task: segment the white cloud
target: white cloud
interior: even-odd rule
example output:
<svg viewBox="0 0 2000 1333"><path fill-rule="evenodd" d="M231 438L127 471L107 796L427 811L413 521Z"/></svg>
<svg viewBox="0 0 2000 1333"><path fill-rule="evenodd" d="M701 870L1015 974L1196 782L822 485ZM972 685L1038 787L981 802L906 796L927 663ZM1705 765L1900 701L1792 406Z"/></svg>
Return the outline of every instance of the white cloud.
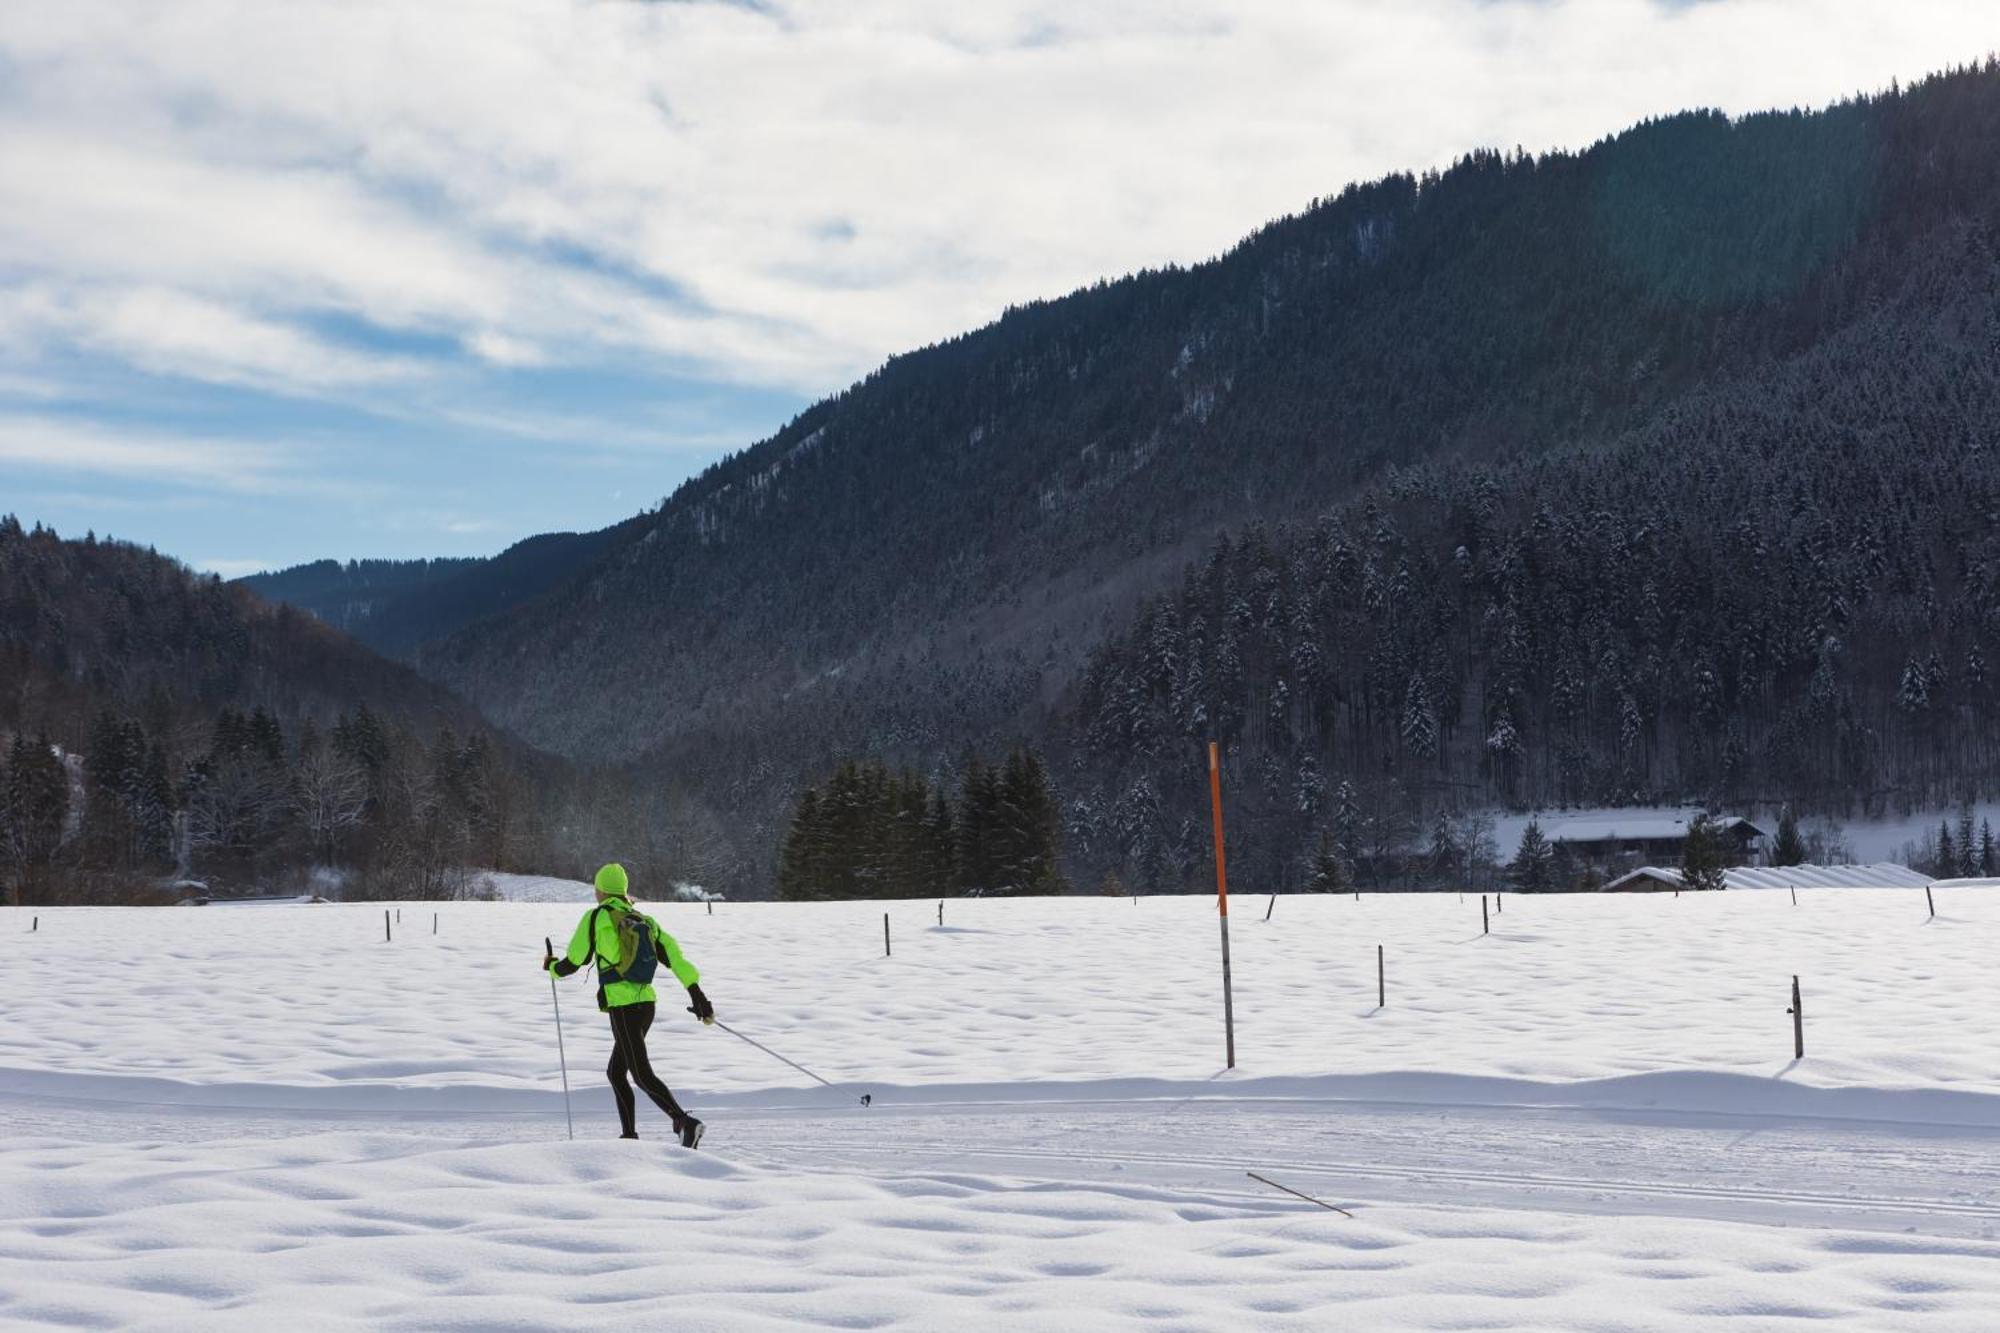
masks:
<svg viewBox="0 0 2000 1333"><path fill-rule="evenodd" d="M272 562L253 558L236 558L217 557L200 559L192 562L192 567L201 572L218 574L225 579L234 579L271 570L277 567Z"/></svg>
<svg viewBox="0 0 2000 1333"><path fill-rule="evenodd" d="M303 460L295 450L280 445L186 436L26 414L0 414L0 463L12 470L62 476L93 476L122 481L136 480L250 495L325 490L303 473Z"/></svg>
<svg viewBox="0 0 2000 1333"><path fill-rule="evenodd" d="M143 371L286 392L341 388L417 378L423 367L409 360L360 352L326 342L300 329L175 290L159 288L28 290L0 291L0 306L13 305L18 313L9 322L43 336L63 336L86 348L107 351Z"/></svg>
<svg viewBox="0 0 2000 1333"><path fill-rule="evenodd" d="M518 367L541 366L549 364L550 359L542 349L524 340L490 330L480 330L463 339L466 349L481 360L497 366Z"/></svg>
<svg viewBox="0 0 2000 1333"><path fill-rule="evenodd" d="M1007 306L1137 267L1215 254L1265 220L1360 177L1441 164L1473 146L1579 146L1646 115L1709 103L1734 111L1827 100L1982 55L1997 39L1986 0L1721 0L1689 7L1644 0L1001 0L955 5L916 0L674 5L495 0L473 7L341 0L27 0L0 10L0 274L26 275L44 314L11 322L34 340L67 340L147 370L263 387L424 403L424 356L466 373L647 361L712 377L814 391L833 389L890 353L976 325ZM418 357L313 332L331 319L440 348Z"/></svg>

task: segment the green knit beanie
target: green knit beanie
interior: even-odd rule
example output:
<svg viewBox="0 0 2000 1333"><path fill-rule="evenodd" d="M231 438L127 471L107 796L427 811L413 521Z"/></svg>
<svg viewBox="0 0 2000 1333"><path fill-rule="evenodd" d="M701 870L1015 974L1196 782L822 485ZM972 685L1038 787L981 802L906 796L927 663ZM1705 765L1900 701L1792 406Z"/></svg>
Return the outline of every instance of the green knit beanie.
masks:
<svg viewBox="0 0 2000 1333"><path fill-rule="evenodd" d="M626 894L629 882L626 871L619 863L609 863L600 868L596 874L594 882L596 892L602 896L622 896Z"/></svg>

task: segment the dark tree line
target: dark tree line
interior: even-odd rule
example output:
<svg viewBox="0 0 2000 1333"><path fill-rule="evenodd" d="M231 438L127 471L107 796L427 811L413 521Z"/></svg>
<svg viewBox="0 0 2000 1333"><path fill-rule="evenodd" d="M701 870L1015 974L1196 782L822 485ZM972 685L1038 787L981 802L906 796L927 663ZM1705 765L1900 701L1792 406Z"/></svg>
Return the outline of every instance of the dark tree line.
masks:
<svg viewBox="0 0 2000 1333"><path fill-rule="evenodd" d="M0 887L19 901L152 901L192 893L302 892L437 897L477 890L467 871L494 869L585 877L603 860L624 860L650 893L681 879L736 893L747 886L747 856L708 801L684 783L640 783L629 771L570 765L496 733L450 694L310 619L127 543L71 540L0 517Z"/></svg>
<svg viewBox="0 0 2000 1333"><path fill-rule="evenodd" d="M179 748L184 731L152 735L141 721L105 711L89 726L85 752L69 756L47 741L16 734L1 775L0 842L5 872L20 893L46 900L146 900L161 889L234 891L315 891L344 896L452 897L466 890L468 869L520 866L538 830L526 819L525 776L479 732L464 737L444 728L428 739L365 708L339 718L329 737L308 721L290 738L274 715L259 707L246 714L225 708L189 750Z"/></svg>
<svg viewBox="0 0 2000 1333"><path fill-rule="evenodd" d="M954 789L909 770L893 773L879 761L847 761L820 787L808 788L800 797L781 851L778 895L790 899L903 898L947 895L1004 896L1066 892L1060 872L1060 812L1044 763L1032 750L1016 749L998 766L968 755Z"/></svg>
<svg viewBox="0 0 2000 1333"><path fill-rule="evenodd" d="M87 728L81 753L17 731L0 756L0 882L16 901L150 902L203 893L309 892L344 898L452 898L481 892L478 870L516 871L585 877L604 859L624 860L650 895L682 880L721 890L742 884L740 862L710 809L682 791L645 801L628 774L578 769L514 752L484 732L441 727L426 736L404 720L361 707L323 729L310 718L291 728L263 708L222 710L207 728L180 723L158 733L136 718L103 711Z"/></svg>
<svg viewBox="0 0 2000 1333"><path fill-rule="evenodd" d="M1936 878L1988 877L2000 876L2000 845L1988 820L1976 820L1972 808L1968 805L1961 808L1955 819L1944 819L1921 839L1905 848L1904 860L1913 867Z"/></svg>

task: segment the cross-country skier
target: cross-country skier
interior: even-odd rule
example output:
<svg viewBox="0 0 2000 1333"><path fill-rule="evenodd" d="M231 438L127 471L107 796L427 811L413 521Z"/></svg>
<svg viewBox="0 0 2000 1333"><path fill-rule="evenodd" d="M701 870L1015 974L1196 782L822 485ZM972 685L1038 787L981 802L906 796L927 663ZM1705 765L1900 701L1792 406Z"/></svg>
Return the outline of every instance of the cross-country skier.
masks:
<svg viewBox="0 0 2000 1333"><path fill-rule="evenodd" d="M543 965L559 977L569 976L595 959L599 969L598 1007L608 1013L615 1047L606 1072L616 1099L624 1139L637 1139L635 1099L627 1073L670 1118L683 1146L695 1149L703 1134L703 1123L683 1109L650 1065L645 1038L655 1016L656 993L650 983L661 960L688 992L691 1012L706 1025L714 1022L714 1009L698 984L699 972L683 955L677 942L650 917L638 912L628 896L628 876L622 865L605 864L594 877L598 903L581 920L564 955L547 957Z"/></svg>

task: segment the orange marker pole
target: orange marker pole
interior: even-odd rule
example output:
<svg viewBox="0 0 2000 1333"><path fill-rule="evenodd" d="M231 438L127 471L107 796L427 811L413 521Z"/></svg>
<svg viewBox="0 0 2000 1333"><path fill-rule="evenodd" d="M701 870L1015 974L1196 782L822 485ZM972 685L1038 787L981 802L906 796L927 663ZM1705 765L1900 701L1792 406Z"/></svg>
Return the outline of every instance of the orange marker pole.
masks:
<svg viewBox="0 0 2000 1333"><path fill-rule="evenodd" d="M1208 762L1211 791L1219 913L1226 1039L1227 1068L1233 1069L1236 1062L1233 1023L1233 1003L1229 941L1228 906L1218 754L1217 742L1210 741L1208 748Z"/></svg>

